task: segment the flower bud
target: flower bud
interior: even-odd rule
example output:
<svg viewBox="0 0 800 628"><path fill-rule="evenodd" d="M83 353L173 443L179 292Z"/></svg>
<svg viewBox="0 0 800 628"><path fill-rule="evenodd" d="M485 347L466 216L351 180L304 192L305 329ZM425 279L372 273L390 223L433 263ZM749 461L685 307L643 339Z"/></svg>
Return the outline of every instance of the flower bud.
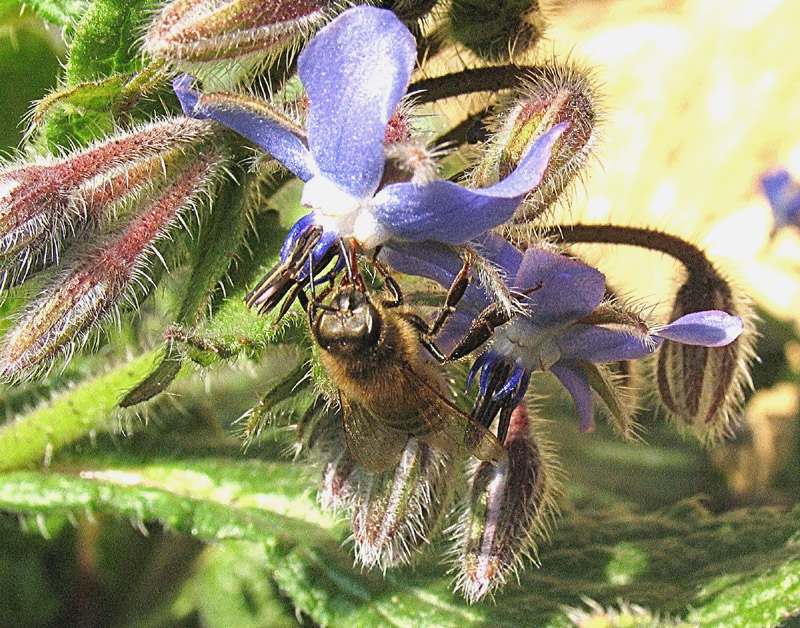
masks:
<svg viewBox="0 0 800 628"><path fill-rule="evenodd" d="M543 453L533 436L525 402L514 408L504 446L508 452L507 460L495 466L486 462L479 463L473 476L466 510L456 529L461 536L456 541L456 588L460 590L470 603L480 600L495 588L504 584L510 574L516 570L524 555L535 550L534 539L545 532L546 518L550 505L551 481L543 460Z"/></svg>
<svg viewBox="0 0 800 628"><path fill-rule="evenodd" d="M687 280L676 295L671 318L676 319L690 313L706 310L720 310L740 317L744 323L744 332L727 346L715 347L691 345L665 340L659 349L657 368L658 392L667 408L703 439L716 440L728 431L732 413L743 402L745 386L751 385L748 365L754 357L753 342L755 334L752 311L748 304L736 296L728 282L715 271L706 273L690 272Z"/></svg>
<svg viewBox="0 0 800 628"><path fill-rule="evenodd" d="M514 98L513 103L497 124L497 133L491 141L484 156L472 176L475 184L483 188L504 178L513 171L536 140L557 124L566 121L571 122L555 145L542 181L525 199L515 214L515 222L525 222L536 218L549 209L581 170L597 141L598 106L600 99L592 76L588 71L572 66L552 64L538 67L536 72Z"/></svg>
<svg viewBox="0 0 800 628"><path fill-rule="evenodd" d="M446 507L450 492L452 472L454 467L452 459L426 444L410 437L397 465L393 470L375 474L360 470L356 479L352 523L357 561L367 567L377 566L386 569L408 561L412 551L427 543Z"/></svg>
<svg viewBox="0 0 800 628"><path fill-rule="evenodd" d="M137 194L162 170L169 155L175 156L181 148L209 137L215 127L211 122L180 118L151 124L55 162L17 166L0 172L0 270L4 283L14 284L24 281L29 272L38 270L56 261L66 239L88 228L96 227L120 202Z"/></svg>
<svg viewBox="0 0 800 628"><path fill-rule="evenodd" d="M151 25L144 39L144 48L150 55L174 62L181 67L192 66L197 70L196 65L228 59L237 59L241 64L247 57L257 63L303 41L308 35L333 17L342 3L330 0L174 0L166 5Z"/></svg>
<svg viewBox="0 0 800 628"><path fill-rule="evenodd" d="M533 48L543 35L546 24L540 8L538 0L496 0L489 2L482 0L453 0L448 13L452 38L465 46L479 57L492 61L509 60L515 56Z"/></svg>
<svg viewBox="0 0 800 628"><path fill-rule="evenodd" d="M345 441L343 429L341 409L328 402L321 394L311 405L297 425L295 451L307 451L314 462L321 462L322 470L322 479L318 497L319 504L325 509L339 511L347 510L351 505L358 468Z"/></svg>
<svg viewBox="0 0 800 628"><path fill-rule="evenodd" d="M186 160L151 196L142 198L124 227L91 250L78 256L33 302L7 335L0 360L0 374L11 379L46 368L57 355L69 355L77 344L81 343L95 326L113 316L124 299L135 299L148 260L156 242L167 235L171 227L180 222L182 213L189 208L208 187L224 158L223 149L206 146L192 156L184 155Z"/></svg>
<svg viewBox="0 0 800 628"><path fill-rule="evenodd" d="M353 480L358 468L355 461L346 446L343 442L344 447L339 453L331 455L323 467L322 480L318 496L319 503L325 509L338 511L347 509L351 503L353 495Z"/></svg>

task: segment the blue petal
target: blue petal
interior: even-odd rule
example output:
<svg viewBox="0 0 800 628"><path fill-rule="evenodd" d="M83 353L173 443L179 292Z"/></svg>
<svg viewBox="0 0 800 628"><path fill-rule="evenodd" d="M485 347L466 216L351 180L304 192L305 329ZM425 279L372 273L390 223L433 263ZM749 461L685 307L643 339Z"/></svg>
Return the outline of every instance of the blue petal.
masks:
<svg viewBox="0 0 800 628"><path fill-rule="evenodd" d="M428 184L405 182L388 185L374 197L373 216L396 237L417 241L429 239L452 244L464 243L495 227L504 223L511 218L525 194L539 185L550 158L553 146L569 123L561 123L540 137L518 166L508 177L488 188L467 188L445 180L437 180Z"/></svg>
<svg viewBox="0 0 800 628"><path fill-rule="evenodd" d="M567 390L574 400L580 419L580 432L592 431L595 425L593 416L594 406L592 391L587 377L579 363L571 360L561 360L549 368Z"/></svg>
<svg viewBox="0 0 800 628"><path fill-rule="evenodd" d="M481 255L493 263L507 277L514 277L517 273L523 257L522 252L497 233L492 231L489 231L473 240L472 244L474 244Z"/></svg>
<svg viewBox="0 0 800 628"><path fill-rule="evenodd" d="M398 271L406 274L419 276L434 280L448 290L463 266L463 260L449 247L440 243L427 241L419 242L411 242L393 241L381 249L380 258ZM462 300L462 304L466 304L475 316L492 302L474 279L470 284Z"/></svg>
<svg viewBox="0 0 800 628"><path fill-rule="evenodd" d="M639 359L654 352L661 340L627 329L598 326L587 324L573 324L558 336L556 341L564 358L573 359L597 363Z"/></svg>
<svg viewBox="0 0 800 628"><path fill-rule="evenodd" d="M383 141L387 122L406 91L416 58L416 43L410 33L391 11L362 6L348 10L322 29L308 44L298 59L298 72L311 101L307 126L309 147L321 174L354 197L363 198L372 196L381 179L384 162Z"/></svg>
<svg viewBox="0 0 800 628"><path fill-rule="evenodd" d="M734 341L743 331L743 322L741 318L716 310L711 310L687 314L661 329L655 334L662 338L686 344L713 347L725 346Z"/></svg>
<svg viewBox="0 0 800 628"><path fill-rule="evenodd" d="M555 323L578 320L592 313L604 297L605 291L605 276L599 271L581 262L538 247L529 247L525 253L514 281L514 287L521 290L537 289L529 294L527 303L531 319L537 324L543 326Z"/></svg>
<svg viewBox="0 0 800 628"><path fill-rule="evenodd" d="M782 168L778 168L763 174L760 181L762 189L769 200L775 220L775 229L791 224L798 224L798 217L800 217L800 186L792 178L789 172Z"/></svg>
<svg viewBox="0 0 800 628"><path fill-rule="evenodd" d="M246 99L235 95L217 94L204 94L191 88L193 79L188 75L182 75L173 80L173 88L186 115L198 119L212 119L239 133L258 145L302 180L307 181L315 174L315 168L311 154L301 138L281 124L280 120L268 117L269 112L266 107L259 107L257 101L250 102Z"/></svg>

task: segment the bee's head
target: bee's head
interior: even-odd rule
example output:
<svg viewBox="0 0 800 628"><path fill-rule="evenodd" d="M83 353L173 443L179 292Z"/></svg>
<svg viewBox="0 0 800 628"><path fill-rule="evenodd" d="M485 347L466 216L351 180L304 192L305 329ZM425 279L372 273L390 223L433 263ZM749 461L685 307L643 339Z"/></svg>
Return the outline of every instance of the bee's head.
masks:
<svg viewBox="0 0 800 628"><path fill-rule="evenodd" d="M328 306L321 306L312 324L312 333L323 350L339 354L355 354L375 346L380 339L382 321L380 312L370 300L364 291L352 286L347 286L337 291Z"/></svg>

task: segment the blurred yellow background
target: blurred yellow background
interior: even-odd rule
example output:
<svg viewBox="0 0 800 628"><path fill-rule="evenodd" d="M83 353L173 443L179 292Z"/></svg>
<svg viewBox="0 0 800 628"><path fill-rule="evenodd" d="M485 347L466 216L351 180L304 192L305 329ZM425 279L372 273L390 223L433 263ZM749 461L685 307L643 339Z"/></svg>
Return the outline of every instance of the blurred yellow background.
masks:
<svg viewBox="0 0 800 628"><path fill-rule="evenodd" d="M568 218L588 222L607 221L660 227L698 242L734 277L740 277L742 290L775 316L800 321L800 235L791 229L768 241L772 223L770 209L758 186L759 174L772 165L783 164L800 176L800 6L788 1L609 1L568 1L551 10L548 36L559 59L569 55L596 68L605 85L607 112L599 158L593 165L584 190L580 186L571 202ZM675 282L673 265L655 256L617 249L610 256L593 247L585 252L607 272L612 283L647 300L666 302Z"/></svg>

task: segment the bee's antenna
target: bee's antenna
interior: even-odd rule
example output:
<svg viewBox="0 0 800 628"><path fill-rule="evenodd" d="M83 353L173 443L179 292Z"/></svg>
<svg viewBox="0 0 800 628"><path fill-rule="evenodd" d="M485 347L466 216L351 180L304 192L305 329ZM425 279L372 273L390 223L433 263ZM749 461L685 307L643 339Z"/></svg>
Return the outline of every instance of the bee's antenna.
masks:
<svg viewBox="0 0 800 628"><path fill-rule="evenodd" d="M354 281L354 275L352 261L350 254L345 245L343 240L339 238L339 246L341 250L341 256L344 261L346 269L346 278L348 284Z"/></svg>

